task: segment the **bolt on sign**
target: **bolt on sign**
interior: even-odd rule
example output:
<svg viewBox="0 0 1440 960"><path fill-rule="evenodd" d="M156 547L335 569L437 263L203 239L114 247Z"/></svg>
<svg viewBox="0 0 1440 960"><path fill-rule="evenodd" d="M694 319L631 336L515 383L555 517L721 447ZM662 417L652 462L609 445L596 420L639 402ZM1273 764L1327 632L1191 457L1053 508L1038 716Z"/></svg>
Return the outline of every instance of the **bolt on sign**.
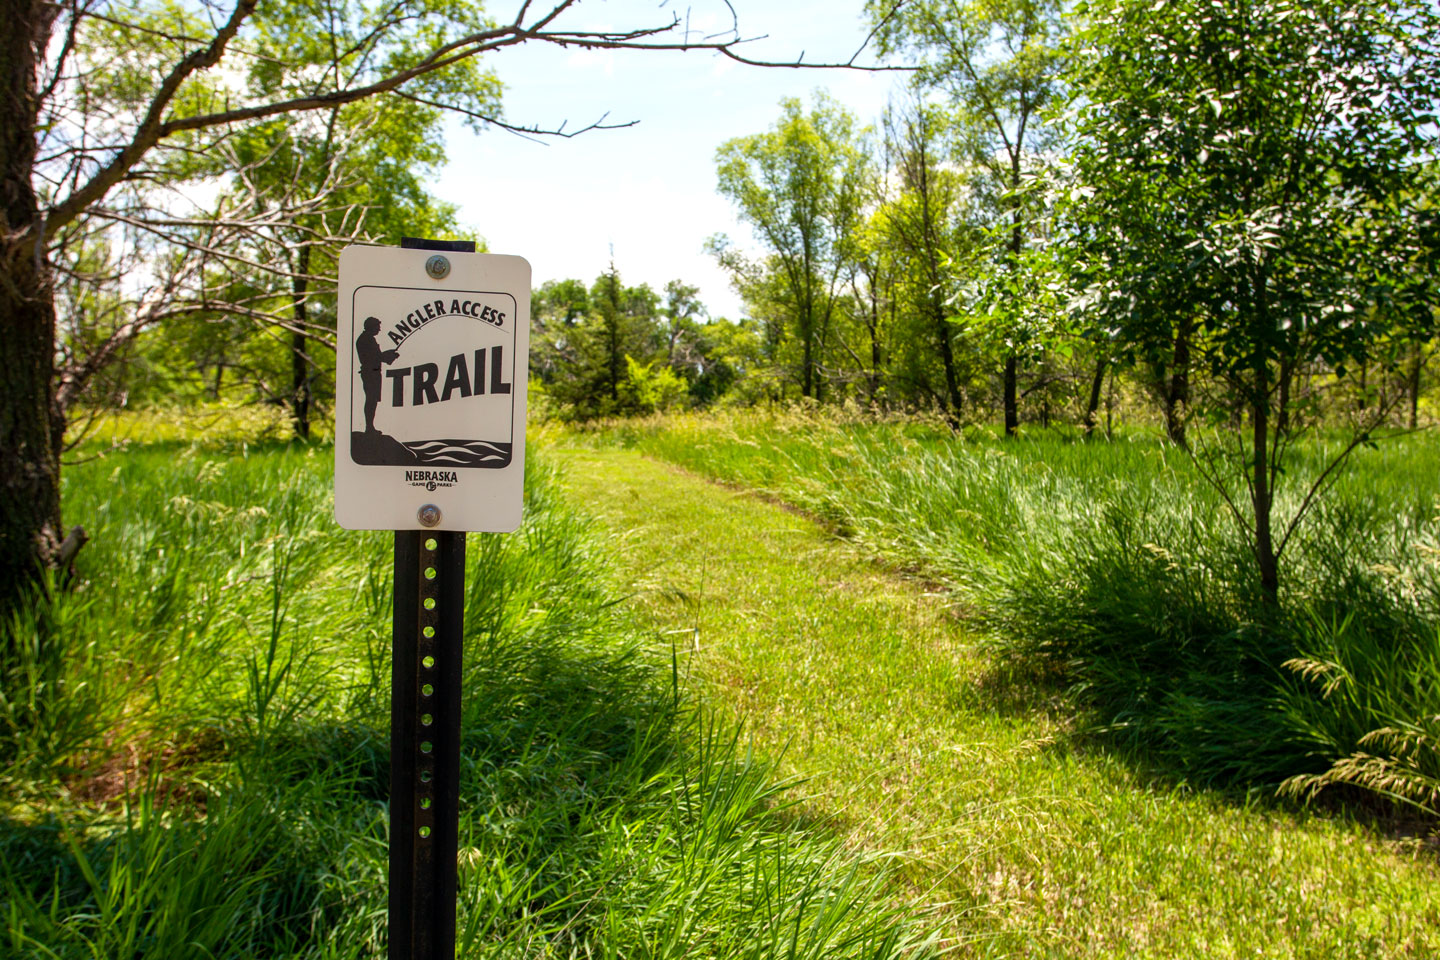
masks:
<svg viewBox="0 0 1440 960"><path fill-rule="evenodd" d="M522 257L352 245L340 257L337 331L335 517L347 529L420 529L507 532L519 526L522 499L531 270Z"/></svg>

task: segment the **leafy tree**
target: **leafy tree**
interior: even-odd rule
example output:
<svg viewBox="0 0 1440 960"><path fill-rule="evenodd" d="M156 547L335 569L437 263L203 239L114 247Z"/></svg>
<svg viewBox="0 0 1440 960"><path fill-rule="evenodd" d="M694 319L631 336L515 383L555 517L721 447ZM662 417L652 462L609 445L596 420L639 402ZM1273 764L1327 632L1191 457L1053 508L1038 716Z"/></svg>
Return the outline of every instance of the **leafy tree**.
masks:
<svg viewBox="0 0 1440 960"><path fill-rule="evenodd" d="M851 293L851 312L867 343L869 357L863 357L846 345L864 381L867 401L873 406L880 405L889 386L889 372L893 359L890 341L893 333L898 264L887 244L878 212L872 212L857 231L846 272ZM869 206L883 202L884 177L874 179L875 200Z"/></svg>
<svg viewBox="0 0 1440 960"><path fill-rule="evenodd" d="M917 324L911 335L920 344L933 344L934 354L940 358L942 381L939 389L928 389L928 377L921 379L951 424L956 426L964 402L963 383L967 376L956 353L958 330L955 305L959 295L958 282L978 252L981 238L971 218L965 174L949 161L953 146L948 137L950 124L942 108L917 96L906 109L889 109L884 120L887 159L899 190L897 198L879 208L877 225L897 262L896 293Z"/></svg>
<svg viewBox="0 0 1440 960"><path fill-rule="evenodd" d="M648 285L625 287L614 263L586 292L577 281L559 281L541 289L547 313L562 309L574 319L551 323L547 335L554 365L546 385L550 395L564 407L565 416L582 419L636 412L651 412L655 408L651 401L659 397L669 403L669 383L658 380L653 361L665 362L664 333L660 325L659 298ZM582 302L590 307L584 315L568 312L579 309ZM636 376L648 383L637 386L630 381ZM671 374L672 378L684 393L684 383ZM642 410L635 405L639 400L651 405Z"/></svg>
<svg viewBox="0 0 1440 960"><path fill-rule="evenodd" d="M689 382L689 395L691 403L697 406L709 406L732 396L738 396L741 402L753 402L760 397L755 391L763 388L758 372L763 366L761 338L757 323L751 319L734 322L719 318L695 326L687 339L687 357L681 371Z"/></svg>
<svg viewBox="0 0 1440 960"><path fill-rule="evenodd" d="M538 378L542 384L552 384L559 377L565 346L572 335L573 328L591 312L589 289L583 280L571 279L549 280L532 292L530 368L531 375Z"/></svg>
<svg viewBox="0 0 1440 960"><path fill-rule="evenodd" d="M641 363L627 355L625 359L627 370L626 376L620 387L620 406L626 413L643 415L671 409L681 402L687 396L687 384L659 357L647 363Z"/></svg>
<svg viewBox="0 0 1440 960"><path fill-rule="evenodd" d="M676 279L667 282L663 292L664 302L661 312L667 323L664 333L666 338L666 360L672 367L683 366L686 361L685 341L692 335L700 318L705 315L705 308L699 297L699 288Z"/></svg>
<svg viewBox="0 0 1440 960"><path fill-rule="evenodd" d="M1339 376L1379 356L1398 332L1432 332L1437 293L1431 269L1438 221L1422 199L1430 194L1436 99L1440 92L1440 19L1432 8L1374 0L1165 0L1149 6L1101 0L1081 9L1086 22L1074 77L1078 106L1074 213L1090 265L1088 299L1130 343L1142 348L1172 341L1174 317L1195 317L1197 358L1227 389L1212 408L1221 423L1233 422L1234 459L1202 454L1197 461L1221 491L1253 551L1261 587L1272 600L1278 594L1281 558L1302 517L1333 476L1340 460L1331 463L1282 523L1274 518L1276 494L1293 437L1293 383L1302 364L1325 363ZM1365 440L1376 419L1362 423L1346 453ZM1236 408L1248 415L1248 425L1229 420Z"/></svg>
<svg viewBox="0 0 1440 960"><path fill-rule="evenodd" d="M730 140L717 150L719 191L735 203L742 219L750 223L770 255L756 264L735 257L723 237L715 240L712 248L735 277L741 293L749 300L765 300L779 313L773 342L777 349L792 330L799 347L795 376L802 396L823 400L825 383L820 367L844 296L844 270L862 220L865 181L872 171L852 115L830 98L819 93L808 115L797 98L782 100L782 119L769 132Z"/></svg>
<svg viewBox="0 0 1440 960"><path fill-rule="evenodd" d="M987 175L1000 250L999 268L1017 276L1023 269L1021 258L1031 228L1023 190L1036 160L1049 149L1055 133L1042 121L1059 91L1060 40L1064 33L1060 3L1052 0L917 0L898 6L888 0L868 0L866 7L880 39L882 53L916 58L921 64L915 80L920 89L942 93L952 110L954 123L965 130L959 141L968 144L969 162ZM1017 313L1009 318L1011 348L1004 357L1003 398L1006 435L1014 435L1019 425L1018 366L1028 326L1018 312L1021 302L1008 298L994 304L1002 320L1006 309L1013 306Z"/></svg>

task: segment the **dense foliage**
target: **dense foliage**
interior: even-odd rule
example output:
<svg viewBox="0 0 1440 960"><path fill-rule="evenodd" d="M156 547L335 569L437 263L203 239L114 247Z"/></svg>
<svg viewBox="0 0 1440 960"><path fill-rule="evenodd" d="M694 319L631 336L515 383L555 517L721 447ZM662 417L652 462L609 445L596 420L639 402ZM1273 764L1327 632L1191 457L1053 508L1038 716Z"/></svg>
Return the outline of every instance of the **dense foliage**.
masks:
<svg viewBox="0 0 1440 960"><path fill-rule="evenodd" d="M1434 345L1434 111L1437 82L1434 12L1383 1L1330 6L1173 0L1151 8L1125 2L1084 4L1066 13L1047 3L919 1L868 7L880 54L917 66L909 91L870 126L828 96L783 102L773 128L726 142L716 156L718 187L753 231L759 252L720 234L709 245L745 300L745 318L711 319L683 277L661 291L625 286L615 265L595 280L551 280L535 291L533 379L545 394L539 410L571 419L796 398L943 414L953 426L996 418L1011 436L1025 423L1071 422L1093 432L1102 410L1163 421L1170 438L1184 445L1191 420L1264 421L1234 435L1255 455L1213 458L1209 470L1238 504L1266 584L1273 584L1291 519L1268 517L1289 439L1318 420L1419 423ZM222 396L290 405L298 434L329 407L328 281L339 245L361 236L392 241L402 232L455 233L454 213L424 192L424 174L444 159L436 97L463 94L466 117L499 119L499 82L469 64L427 80L433 92L272 119L159 176L169 190L235 170L222 210L265 228L203 239L228 251L196 275L185 260L159 314L129 328L108 319L128 308L94 283L115 256L95 245L63 294L72 318L61 341L87 373L83 396L100 401ZM244 80L260 96L322 91L340 75L285 71L259 59ZM298 35L307 19L297 12L264 23L263 42L325 54ZM341 36L364 26L358 13L330 24ZM395 58L427 37L396 37Z"/></svg>
<svg viewBox="0 0 1440 960"><path fill-rule="evenodd" d="M1435 111L1440 69L1434 11L1386 2L1316 4L1193 2L1082 4L1064 17L1046 4L926 1L872 9L883 51L919 65L910 102L895 105L873 129L822 96L807 114L792 100L770 132L730 141L716 158L720 188L752 226L765 256L748 261L723 237L715 247L765 334L761 341L775 396L861 401L887 409L938 410L955 424L998 418L1009 435L1022 423L1067 420L1093 430L1107 381L1151 397L1172 439L1185 444L1187 420L1260 417L1269 436L1250 459L1270 465L1253 504L1261 517L1287 441L1308 424L1363 408L1366 422L1417 421L1426 363L1435 350ZM1215 466L1224 481L1241 483L1236 468Z"/></svg>

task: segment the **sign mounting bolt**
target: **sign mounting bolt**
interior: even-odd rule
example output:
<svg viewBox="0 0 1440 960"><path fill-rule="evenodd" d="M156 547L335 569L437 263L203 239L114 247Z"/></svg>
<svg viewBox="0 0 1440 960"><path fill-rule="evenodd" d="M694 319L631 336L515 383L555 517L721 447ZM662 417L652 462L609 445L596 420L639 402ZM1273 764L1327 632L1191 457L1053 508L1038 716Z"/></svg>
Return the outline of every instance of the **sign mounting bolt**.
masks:
<svg viewBox="0 0 1440 960"><path fill-rule="evenodd" d="M426 262L425 266L426 272L432 279L439 280L443 279L450 273L450 263L448 258L438 254L430 257Z"/></svg>
<svg viewBox="0 0 1440 960"><path fill-rule="evenodd" d="M438 506L431 504L425 504L418 511L418 519L421 524L426 527L434 527L441 521L441 512Z"/></svg>

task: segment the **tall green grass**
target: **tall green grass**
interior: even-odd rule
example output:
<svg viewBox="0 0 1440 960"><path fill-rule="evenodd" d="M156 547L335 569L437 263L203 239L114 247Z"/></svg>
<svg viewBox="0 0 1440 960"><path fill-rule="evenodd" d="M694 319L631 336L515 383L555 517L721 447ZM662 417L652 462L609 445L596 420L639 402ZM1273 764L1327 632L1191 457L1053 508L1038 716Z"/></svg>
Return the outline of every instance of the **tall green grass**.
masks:
<svg viewBox="0 0 1440 960"><path fill-rule="evenodd" d="M17 958L372 957L384 955L388 756L390 536L337 530L330 515L329 448L170 444L133 448L66 471L66 518L87 524L94 541L81 557L82 584L6 625L0 824L0 952ZM738 731L718 726L686 698L667 647L639 631L607 580L605 544L560 499L552 470L534 458L527 465L527 521L513 536L472 536L468 555L462 780L460 951L461 956L885 957L928 953L926 933L896 899L883 860L856 857L823 829L788 816L796 785L779 782Z"/></svg>
<svg viewBox="0 0 1440 960"><path fill-rule="evenodd" d="M1426 434L1393 439L1360 454L1302 528L1285 559L1279 609L1262 597L1249 550L1237 534L1217 493L1202 481L1185 452L1146 436L1092 444L1047 435L1010 443L960 438L924 424L884 424L793 414L654 420L596 436L596 442L620 442L729 482L757 488L813 513L891 562L948 584L958 602L987 628L996 668L1064 684L1088 713L1085 727L1159 770L1198 784L1280 787L1306 797L1342 783L1434 814L1440 770L1435 734L1440 708L1440 462L1440 443ZM1295 510L1307 479L1321 469L1333 449L1318 441L1301 450L1287 475L1277 515Z"/></svg>

